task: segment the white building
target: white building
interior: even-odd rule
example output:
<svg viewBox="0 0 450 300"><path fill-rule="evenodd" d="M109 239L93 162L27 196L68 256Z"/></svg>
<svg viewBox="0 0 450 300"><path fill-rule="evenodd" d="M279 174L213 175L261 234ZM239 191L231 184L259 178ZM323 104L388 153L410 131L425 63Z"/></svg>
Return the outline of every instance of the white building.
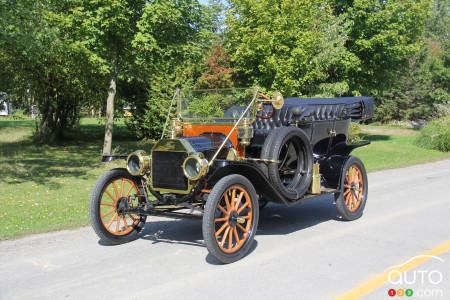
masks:
<svg viewBox="0 0 450 300"><path fill-rule="evenodd" d="M12 104L5 101L2 102L0 102L0 116L3 116L12 115Z"/></svg>

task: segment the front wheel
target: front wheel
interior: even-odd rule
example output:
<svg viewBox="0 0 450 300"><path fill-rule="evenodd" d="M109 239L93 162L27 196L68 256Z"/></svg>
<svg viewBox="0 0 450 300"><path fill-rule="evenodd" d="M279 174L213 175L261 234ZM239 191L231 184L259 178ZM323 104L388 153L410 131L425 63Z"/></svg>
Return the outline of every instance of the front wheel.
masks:
<svg viewBox="0 0 450 300"><path fill-rule="evenodd" d="M90 221L94 230L101 240L108 244L120 244L134 240L145 225L146 216L128 213L126 211L132 208L138 207L139 203L146 200L140 198L142 194L138 186L140 185L138 177L132 176L123 168L110 170L103 174L96 183L91 193L89 210L90 214Z"/></svg>
<svg viewBox="0 0 450 300"><path fill-rule="evenodd" d="M336 206L341 217L345 220L354 220L361 217L366 204L368 191L368 182L365 168L362 162L358 157L350 156L344 165L342 172L340 186L340 192L335 195Z"/></svg>
<svg viewBox="0 0 450 300"><path fill-rule="evenodd" d="M243 257L249 250L253 242L258 223L259 215L259 206L256 192L250 181L246 178L240 175L228 175L217 182L211 192L206 203L203 219L203 235L206 246L209 252L218 260L223 263L231 263L236 261Z"/></svg>

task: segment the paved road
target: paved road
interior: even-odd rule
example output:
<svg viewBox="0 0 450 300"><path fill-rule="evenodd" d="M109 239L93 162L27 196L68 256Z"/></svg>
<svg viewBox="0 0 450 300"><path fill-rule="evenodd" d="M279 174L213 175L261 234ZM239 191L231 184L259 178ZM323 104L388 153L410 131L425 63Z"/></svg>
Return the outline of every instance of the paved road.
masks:
<svg viewBox="0 0 450 300"><path fill-rule="evenodd" d="M343 294L382 273L388 268L402 263L439 245L450 240L450 160L369 174L369 197L364 216L359 220L351 222L338 221L337 212L329 197L288 208L278 205L269 205L261 214L255 245L249 255L240 261L230 265L218 265L203 246L200 220L174 220L155 218L146 225L142 238L128 244L117 246L103 246L90 228L30 236L19 240L0 242L0 299L231 299L329 299ZM430 260L420 267L438 269L443 275L443 280L433 287L443 291L442 299L450 299L450 251L438 256L445 262ZM388 283L366 295L366 299L387 299L388 288L407 289L410 285L395 285ZM421 288L417 282L412 286L417 296Z"/></svg>

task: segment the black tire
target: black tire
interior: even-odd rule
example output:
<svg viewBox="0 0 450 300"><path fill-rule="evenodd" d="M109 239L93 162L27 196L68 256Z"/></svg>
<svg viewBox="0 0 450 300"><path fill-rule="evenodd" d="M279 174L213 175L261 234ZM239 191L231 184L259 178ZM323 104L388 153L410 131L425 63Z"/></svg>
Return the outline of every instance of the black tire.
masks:
<svg viewBox="0 0 450 300"><path fill-rule="evenodd" d="M313 168L313 155L311 145L308 138L302 129L294 127L282 127L276 129L270 134L265 143L261 152L261 158L264 159L281 161L278 163L267 162L267 176L277 189L287 198L291 200L297 200L305 194L311 183ZM263 173L266 168L262 167Z"/></svg>
<svg viewBox="0 0 450 300"><path fill-rule="evenodd" d="M136 239L139 233L145 225L146 216L127 214L119 214L117 210L117 201L124 201L128 193L141 194L139 186L141 185L139 177L132 176L123 168L106 171L97 181L90 195L90 203L89 208L91 225L96 233L102 241L108 244L115 245L125 243ZM115 181L120 181L120 185L118 188ZM134 201L145 201L145 199L137 199ZM117 226L115 230L110 226Z"/></svg>
<svg viewBox="0 0 450 300"><path fill-rule="evenodd" d="M340 187L340 192L335 194L335 200L338 211L343 220L351 221L360 218L362 215L367 201L368 189L368 183L366 170L361 160L355 156L350 156L345 163L341 174Z"/></svg>
<svg viewBox="0 0 450 300"><path fill-rule="evenodd" d="M254 236L257 230L259 215L259 207L257 194L253 186L249 180L243 176L234 174L224 177L216 183L208 197L204 211L202 228L204 240L209 253L219 261L223 263L232 263L242 258L249 250L254 240ZM227 201L235 190L235 197L236 201ZM232 206L238 205L237 210ZM238 203L239 198L241 199Z"/></svg>

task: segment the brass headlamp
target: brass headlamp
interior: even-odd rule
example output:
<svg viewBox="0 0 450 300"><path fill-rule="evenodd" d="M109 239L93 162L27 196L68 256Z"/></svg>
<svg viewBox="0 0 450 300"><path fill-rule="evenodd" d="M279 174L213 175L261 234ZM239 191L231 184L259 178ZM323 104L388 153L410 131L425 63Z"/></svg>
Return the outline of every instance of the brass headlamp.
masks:
<svg viewBox="0 0 450 300"><path fill-rule="evenodd" d="M145 151L143 150L137 150L129 155L127 159L127 169L130 174L134 176L143 175L147 173L150 168L151 164L151 157L147 156Z"/></svg>
<svg viewBox="0 0 450 300"><path fill-rule="evenodd" d="M185 160L182 167L184 175L189 179L192 180L197 180L201 178L207 174L209 168L208 165L208 161L204 158L203 153L197 152L193 154L188 156Z"/></svg>

